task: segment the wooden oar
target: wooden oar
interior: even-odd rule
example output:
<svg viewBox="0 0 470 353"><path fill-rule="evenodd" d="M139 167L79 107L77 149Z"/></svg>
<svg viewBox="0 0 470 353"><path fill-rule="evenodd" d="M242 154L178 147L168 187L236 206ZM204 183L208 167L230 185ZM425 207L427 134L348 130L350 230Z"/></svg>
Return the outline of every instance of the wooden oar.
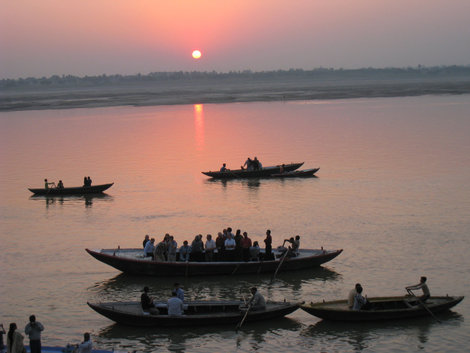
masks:
<svg viewBox="0 0 470 353"><path fill-rule="evenodd" d="M236 329L237 333L238 331L246 319L250 310L252 306L252 303L250 302L244 315L241 321L237 324Z"/></svg>
<svg viewBox="0 0 470 353"><path fill-rule="evenodd" d="M286 257L289 251L289 249L287 249L285 253L283 255L279 263L278 267L277 267L272 279L271 282L273 282L278 272L284 261L284 260Z"/></svg>
<svg viewBox="0 0 470 353"><path fill-rule="evenodd" d="M441 322L434 314L424 303L421 299L414 294L411 289L406 289L408 293L417 299L417 300L424 308L437 322L441 323Z"/></svg>

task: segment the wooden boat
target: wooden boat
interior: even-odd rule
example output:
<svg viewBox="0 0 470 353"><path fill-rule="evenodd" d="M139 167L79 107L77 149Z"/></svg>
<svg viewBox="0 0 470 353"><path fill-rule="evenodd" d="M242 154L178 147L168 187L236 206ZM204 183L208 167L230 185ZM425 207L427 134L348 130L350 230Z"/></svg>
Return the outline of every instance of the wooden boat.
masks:
<svg viewBox="0 0 470 353"><path fill-rule="evenodd" d="M91 308L100 314L120 324L132 326L151 326L170 327L193 326L210 326L224 324L230 324L235 325L240 322L246 313L246 307L243 301L196 301L184 303L185 310L183 315L179 316L169 316L167 312L167 305L164 301L155 303L160 313L156 315L143 312L140 302L129 302L87 303ZM271 302L267 301L265 310L249 311L244 322L250 322L268 320L282 317L293 312L299 308L299 303L279 302Z"/></svg>
<svg viewBox="0 0 470 353"><path fill-rule="evenodd" d="M321 168L312 168L314 169L297 170L281 173L272 174L271 177L276 178L284 178L303 177L311 177Z"/></svg>
<svg viewBox="0 0 470 353"><path fill-rule="evenodd" d="M264 177L268 177L274 174L280 174L281 165L277 165L273 166L264 167L258 170L251 170L241 169L221 171L215 171L201 172L210 177L217 179L249 178ZM301 167L304 162L300 163L296 163L284 164L284 171L287 172L295 170Z"/></svg>
<svg viewBox="0 0 470 353"><path fill-rule="evenodd" d="M298 256L294 257L286 257L280 266L280 259L281 253L273 249L274 259L263 261L224 261L202 262L191 261L187 262L162 262L154 261L149 257L143 258L143 249L119 249L107 249L95 250L85 249L89 254L98 260L111 266L125 273L141 275L162 276L192 276L253 274L266 273L275 273L279 266L279 271L297 270L317 267L337 257L344 250L301 249Z"/></svg>
<svg viewBox="0 0 470 353"><path fill-rule="evenodd" d="M359 321L388 320L409 318L429 315L447 310L456 305L463 300L464 296L438 296L429 298L425 303L425 308L415 297L409 296L403 296L401 297L383 297L367 298L371 302L372 308L368 310L352 310L348 308L347 300L342 300L325 302L313 303L301 305L301 309L313 315L323 319L341 321Z"/></svg>
<svg viewBox="0 0 470 353"><path fill-rule="evenodd" d="M74 187L56 188L51 188L47 189L43 188L29 188L30 191L36 195L50 196L57 195L79 195L86 194L101 193L111 187L115 183L106 184L87 186Z"/></svg>

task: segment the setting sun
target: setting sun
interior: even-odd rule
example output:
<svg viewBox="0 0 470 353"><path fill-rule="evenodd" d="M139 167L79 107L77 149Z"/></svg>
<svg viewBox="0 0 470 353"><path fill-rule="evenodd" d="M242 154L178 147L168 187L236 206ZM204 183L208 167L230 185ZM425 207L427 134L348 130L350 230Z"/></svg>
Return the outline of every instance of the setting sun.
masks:
<svg viewBox="0 0 470 353"><path fill-rule="evenodd" d="M192 53L192 57L195 59L199 59L202 55L200 51L198 50L194 50Z"/></svg>

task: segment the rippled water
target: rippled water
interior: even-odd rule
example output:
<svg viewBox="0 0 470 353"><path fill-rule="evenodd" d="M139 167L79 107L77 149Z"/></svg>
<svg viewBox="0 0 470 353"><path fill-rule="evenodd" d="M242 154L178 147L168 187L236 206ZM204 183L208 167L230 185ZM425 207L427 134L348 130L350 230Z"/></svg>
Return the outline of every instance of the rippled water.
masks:
<svg viewBox="0 0 470 353"><path fill-rule="evenodd" d="M301 352L306 351L420 352L465 351L470 334L464 318L470 314L470 305L467 299L448 313L439 316L441 324L429 317L406 321L364 324L326 323L300 310L281 320L245 325L238 334L233 327L146 329L119 326L89 309L85 302L136 299L145 285L151 286L153 295L166 298L176 278L129 277L91 258L83 249L88 248L139 246L146 232L158 238L169 231L180 244L197 234L216 233L227 226L247 232L255 240L261 241L267 228L272 230L275 247L286 237L300 233L303 247L343 248L345 252L322 268L294 273L280 273L272 284L270 275L232 277L178 278L190 299L241 298L255 284L268 299L298 301L330 300L345 297L354 284L361 281L368 296L399 295L422 275L426 275L433 295L466 295L469 290L468 272L470 268L468 237L470 226L470 99L469 95L282 103L257 103L169 106L134 108L129 107L0 113L0 224L1 228L0 283L0 322L24 325L33 312L45 326L43 345L59 345L80 340L83 331L90 331L97 347L153 352L158 351L192 352L241 351ZM248 156L257 156L266 165L305 160L305 168L321 167L317 178L278 180L254 180L212 181L199 172L219 168L223 161L231 168L238 168ZM84 175L90 175L96 184L116 182L102 197L31 197L27 187L41 187L43 179L63 180L66 186L81 185Z"/></svg>

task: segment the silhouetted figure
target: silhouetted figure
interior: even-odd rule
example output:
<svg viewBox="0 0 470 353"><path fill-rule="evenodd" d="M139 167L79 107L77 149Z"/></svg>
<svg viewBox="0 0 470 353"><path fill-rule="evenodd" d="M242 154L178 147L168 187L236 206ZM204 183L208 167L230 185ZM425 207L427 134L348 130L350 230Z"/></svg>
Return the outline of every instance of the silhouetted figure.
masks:
<svg viewBox="0 0 470 353"><path fill-rule="evenodd" d="M44 327L40 322L36 321L36 319L35 315L30 315L29 320L30 322L26 325L25 329L25 333L29 336L30 342L30 349L31 353L41 353L41 333L44 329Z"/></svg>

